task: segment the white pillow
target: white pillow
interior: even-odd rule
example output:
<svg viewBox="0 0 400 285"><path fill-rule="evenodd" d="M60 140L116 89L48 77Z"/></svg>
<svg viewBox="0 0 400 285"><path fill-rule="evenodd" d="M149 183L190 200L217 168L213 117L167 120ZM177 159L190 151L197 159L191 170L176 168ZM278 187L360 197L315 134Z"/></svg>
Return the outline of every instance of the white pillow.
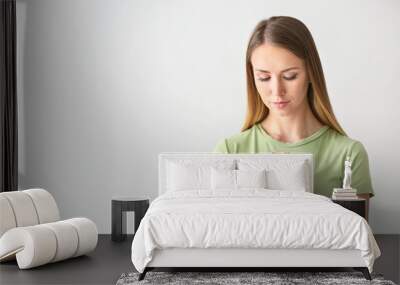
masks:
<svg viewBox="0 0 400 285"><path fill-rule="evenodd" d="M267 172L264 168L260 170L236 170L237 180L237 188L267 188Z"/></svg>
<svg viewBox="0 0 400 285"><path fill-rule="evenodd" d="M267 188L277 190L309 191L311 191L310 170L308 162L305 160L283 160L249 159L238 159L238 168L242 170L267 169Z"/></svg>
<svg viewBox="0 0 400 285"><path fill-rule="evenodd" d="M167 191L178 191L198 189L211 189L211 168L222 169L234 169L235 165L235 160L212 160L181 159L167 162Z"/></svg>
<svg viewBox="0 0 400 285"><path fill-rule="evenodd" d="M293 167L285 169L278 169L276 168L272 170L268 171L268 188L278 190L285 190L302 191L306 192L309 187L306 163L302 162L303 163L294 164Z"/></svg>
<svg viewBox="0 0 400 285"><path fill-rule="evenodd" d="M212 190L223 189L236 189L236 170L230 169L221 169L211 168L211 188Z"/></svg>
<svg viewBox="0 0 400 285"><path fill-rule="evenodd" d="M229 189L236 190L243 188L266 188L267 184L267 178L265 169L259 170L239 170L219 169L211 168L211 190L225 189Z"/></svg>

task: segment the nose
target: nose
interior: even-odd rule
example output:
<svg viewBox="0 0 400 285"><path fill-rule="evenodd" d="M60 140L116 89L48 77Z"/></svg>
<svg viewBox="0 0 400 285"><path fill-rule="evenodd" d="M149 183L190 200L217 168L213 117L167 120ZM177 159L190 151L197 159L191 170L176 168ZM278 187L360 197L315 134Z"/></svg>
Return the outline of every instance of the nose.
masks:
<svg viewBox="0 0 400 285"><path fill-rule="evenodd" d="M276 80L272 80L271 91L271 95L275 96L276 97L280 97L284 95L285 93L285 88L284 84L281 79L277 78L274 79Z"/></svg>

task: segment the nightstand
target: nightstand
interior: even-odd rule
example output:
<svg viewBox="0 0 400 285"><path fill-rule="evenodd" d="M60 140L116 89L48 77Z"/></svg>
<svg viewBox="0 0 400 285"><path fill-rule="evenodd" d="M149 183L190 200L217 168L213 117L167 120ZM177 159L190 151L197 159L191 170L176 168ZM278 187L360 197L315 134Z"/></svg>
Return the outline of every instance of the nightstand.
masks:
<svg viewBox="0 0 400 285"><path fill-rule="evenodd" d="M149 206L149 201L150 199L146 197L142 198L134 197L113 197L111 205L112 205L112 241L122 241L126 239L126 211L134 211L135 217L135 234L140 223L146 212Z"/></svg>
<svg viewBox="0 0 400 285"><path fill-rule="evenodd" d="M338 204L345 208L354 212L358 214L367 220L368 220L366 216L366 199L362 198L359 198L355 199L332 199L333 202Z"/></svg>

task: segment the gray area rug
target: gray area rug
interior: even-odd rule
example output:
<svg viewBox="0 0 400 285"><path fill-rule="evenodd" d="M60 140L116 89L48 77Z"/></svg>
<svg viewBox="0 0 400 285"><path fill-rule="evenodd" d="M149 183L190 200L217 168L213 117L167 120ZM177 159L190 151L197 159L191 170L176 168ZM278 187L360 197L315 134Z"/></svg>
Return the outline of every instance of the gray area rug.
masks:
<svg viewBox="0 0 400 285"><path fill-rule="evenodd" d="M161 285L166 284L178 285L189 284L211 284L215 285L220 284L226 285L237 284L281 284L285 285L294 284L336 284L340 285L351 284L382 284L395 285L393 281L385 280L381 274L371 274L372 280L366 280L361 272L163 272L151 271L146 274L145 279L138 281L139 273L123 273L115 285L151 284Z"/></svg>

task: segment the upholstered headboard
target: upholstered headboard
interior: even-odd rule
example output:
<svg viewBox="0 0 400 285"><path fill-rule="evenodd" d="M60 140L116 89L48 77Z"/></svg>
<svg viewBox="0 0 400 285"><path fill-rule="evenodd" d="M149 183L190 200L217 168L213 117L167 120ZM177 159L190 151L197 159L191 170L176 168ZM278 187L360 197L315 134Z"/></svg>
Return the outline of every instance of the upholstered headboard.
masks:
<svg viewBox="0 0 400 285"><path fill-rule="evenodd" d="M160 195L167 191L168 169L171 162L177 162L200 163L210 161L232 161L237 169L238 165L245 163L250 164L254 161L255 163L260 162L265 163L273 167L274 165L296 163L304 163L307 169L306 176L308 176L308 187L307 192L313 192L314 165L312 153L298 153L294 154L280 153L269 153L247 154L225 154L210 152L166 152L159 154L159 187L158 191Z"/></svg>

